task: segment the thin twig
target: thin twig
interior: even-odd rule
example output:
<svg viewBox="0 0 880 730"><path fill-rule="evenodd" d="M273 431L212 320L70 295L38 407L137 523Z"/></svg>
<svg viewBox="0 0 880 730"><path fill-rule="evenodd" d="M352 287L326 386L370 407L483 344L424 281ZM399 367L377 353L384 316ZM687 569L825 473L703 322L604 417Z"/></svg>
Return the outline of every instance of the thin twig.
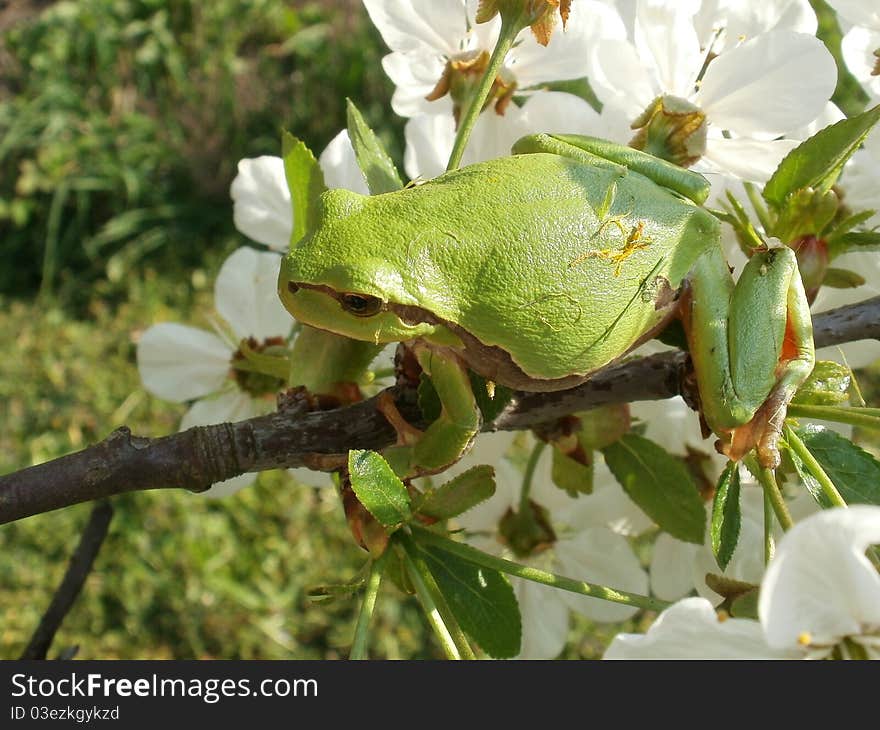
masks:
<svg viewBox="0 0 880 730"><path fill-rule="evenodd" d="M101 501L94 506L75 551L71 558L66 572L28 645L22 654L20 659L45 659L55 635L77 598L92 568L94 562L107 534L114 510L108 501Z"/></svg>

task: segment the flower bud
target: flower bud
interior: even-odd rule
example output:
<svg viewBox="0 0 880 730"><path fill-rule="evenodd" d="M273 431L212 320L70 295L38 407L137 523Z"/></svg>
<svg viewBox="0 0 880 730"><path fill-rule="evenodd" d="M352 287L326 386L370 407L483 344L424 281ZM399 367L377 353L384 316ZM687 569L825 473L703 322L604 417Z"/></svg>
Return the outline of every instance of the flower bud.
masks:
<svg viewBox="0 0 880 730"><path fill-rule="evenodd" d="M441 77L433 89L425 98L429 101L436 101L449 93L453 103L453 114L457 128L463 107L473 96L482 79L491 57L487 51L470 53L448 61ZM500 73L495 79L483 105L484 109L493 103L496 113L503 116L516 88L516 81L506 78L506 74Z"/></svg>
<svg viewBox="0 0 880 730"><path fill-rule="evenodd" d="M825 278L829 260L827 242L813 235L806 235L790 243L790 247L796 252L798 266L805 290L808 302L812 304Z"/></svg>
<svg viewBox="0 0 880 730"><path fill-rule="evenodd" d="M630 146L671 162L682 167L688 167L698 161L705 152L707 131L706 116L697 106L686 100L676 96L664 95L654 99L648 107L630 126L638 132L630 142Z"/></svg>
<svg viewBox="0 0 880 730"><path fill-rule="evenodd" d="M556 14L558 10L564 30L570 12L571 0L480 0L476 16L476 23L482 23L487 22L500 13L504 22L513 22L519 25L519 29L530 27L538 43L544 46L548 44L556 24Z"/></svg>
<svg viewBox="0 0 880 730"><path fill-rule="evenodd" d="M514 553L518 557L522 558L542 552L550 547L557 539L552 527L548 512L543 507L529 500L527 507L523 512L515 512L510 508L501 519L499 526L499 533L505 543Z"/></svg>

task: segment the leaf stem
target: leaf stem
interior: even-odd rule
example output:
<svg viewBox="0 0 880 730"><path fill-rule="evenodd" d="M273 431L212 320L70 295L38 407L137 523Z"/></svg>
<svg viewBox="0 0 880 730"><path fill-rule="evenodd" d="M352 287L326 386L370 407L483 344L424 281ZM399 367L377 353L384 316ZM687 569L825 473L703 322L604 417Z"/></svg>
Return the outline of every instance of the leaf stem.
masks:
<svg viewBox="0 0 880 730"><path fill-rule="evenodd" d="M531 488L535 471L538 463L546 445L545 441L537 440L532 450L525 468L522 485L519 504L519 515L531 514L529 507L529 501Z"/></svg>
<svg viewBox="0 0 880 730"><path fill-rule="evenodd" d="M875 430L880 430L880 408L845 407L799 404L791 404L788 409L788 416L811 418L862 427Z"/></svg>
<svg viewBox="0 0 880 730"><path fill-rule="evenodd" d="M777 520L784 531L788 531L794 523L778 484L773 470L759 466L753 457L747 457L749 469L756 477L761 484L764 491L765 500L769 501Z"/></svg>
<svg viewBox="0 0 880 730"><path fill-rule="evenodd" d="M773 510L772 502L766 490L763 495L763 520L764 542L764 562L765 566L769 563L773 556L775 548L772 532Z"/></svg>
<svg viewBox="0 0 880 730"><path fill-rule="evenodd" d="M503 62L517 35L522 28L518 17L512 20L507 18L502 13L502 23L499 37L479 87L475 91L468 104L459 124L447 167L447 171L457 169L461 162L465 148L484 104Z"/></svg>
<svg viewBox="0 0 880 730"><path fill-rule="evenodd" d="M660 611L669 606L669 603L651 597L575 580L563 576L520 564L485 553L461 542L454 541L427 529L413 525L412 527L420 542L433 545L472 563L528 580L582 595L645 609Z"/></svg>
<svg viewBox="0 0 880 730"><path fill-rule="evenodd" d="M451 659L475 659L475 656L465 636L443 596L430 570L418 554L418 548L409 537L400 531L395 537L395 546L401 554L404 565L425 613L447 657Z"/></svg>
<svg viewBox="0 0 880 730"><path fill-rule="evenodd" d="M789 446L798 456L819 484L827 498L833 506L846 507L847 503L821 465L791 427L786 424L784 428L784 436Z"/></svg>
<svg viewBox="0 0 880 730"><path fill-rule="evenodd" d="M374 611L388 553L387 549L380 557L372 562L363 600L355 628L354 636L349 658L353 660L363 660L368 658L369 626Z"/></svg>

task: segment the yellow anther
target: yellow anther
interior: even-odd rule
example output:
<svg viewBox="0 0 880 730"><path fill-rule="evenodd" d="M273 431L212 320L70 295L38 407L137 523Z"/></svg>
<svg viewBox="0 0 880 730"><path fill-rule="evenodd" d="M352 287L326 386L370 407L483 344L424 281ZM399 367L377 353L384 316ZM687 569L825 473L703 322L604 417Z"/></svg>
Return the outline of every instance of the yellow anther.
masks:
<svg viewBox="0 0 880 730"><path fill-rule="evenodd" d="M798 643L803 646L809 646L812 642L812 636L809 632L805 631L800 634L797 639Z"/></svg>

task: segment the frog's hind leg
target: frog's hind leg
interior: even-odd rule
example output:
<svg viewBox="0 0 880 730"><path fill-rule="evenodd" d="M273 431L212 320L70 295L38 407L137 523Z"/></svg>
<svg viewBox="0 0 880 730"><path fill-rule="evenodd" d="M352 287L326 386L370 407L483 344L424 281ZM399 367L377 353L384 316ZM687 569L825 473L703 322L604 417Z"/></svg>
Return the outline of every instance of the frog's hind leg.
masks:
<svg viewBox="0 0 880 730"><path fill-rule="evenodd" d="M755 446L762 466L773 468L779 465L778 442L788 404L800 385L812 371L814 356L810 313L794 254L790 249L783 247L754 253L735 287L719 249L709 251L698 259L689 278L689 287L682 297L682 314L699 388L702 412L707 424L721 437L718 450L737 460Z"/></svg>

